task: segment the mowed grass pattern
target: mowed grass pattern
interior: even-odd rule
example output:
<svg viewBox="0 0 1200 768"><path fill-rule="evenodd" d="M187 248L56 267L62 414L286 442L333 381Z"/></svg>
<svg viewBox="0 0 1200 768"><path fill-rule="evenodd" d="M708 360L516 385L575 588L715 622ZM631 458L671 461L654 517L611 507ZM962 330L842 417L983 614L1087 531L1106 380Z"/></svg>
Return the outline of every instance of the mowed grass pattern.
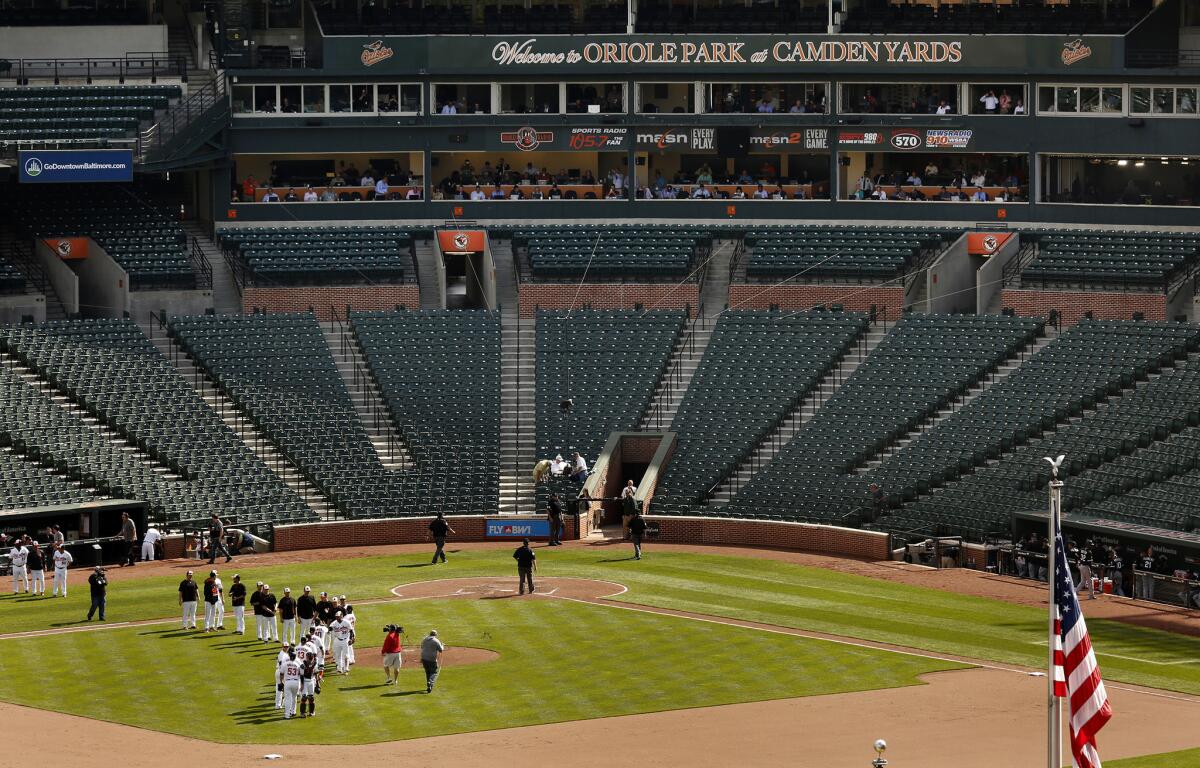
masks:
<svg viewBox="0 0 1200 768"><path fill-rule="evenodd" d="M628 585L629 591L616 600L831 633L981 660L1041 667L1045 659L1045 613L1039 609L770 560L657 550L650 543L644 560L630 561L628 548L623 545L555 550L539 548L540 575L603 579ZM435 578L504 575L516 578L509 552L501 550L452 551L449 565L430 567L422 555L333 560L258 568L251 557L232 563L250 583L263 578L279 592L286 585L297 591L304 584L361 599L388 597L393 585ZM1111 621L1088 620L1105 679L1200 694L1200 640ZM0 633L76 625L87 611L87 590L76 587L67 601L0 598ZM110 622L174 616L178 576L117 582L110 591ZM234 572L224 567L226 580Z"/></svg>
<svg viewBox="0 0 1200 768"><path fill-rule="evenodd" d="M1200 768L1200 748L1170 753L1164 753L1104 762L1106 768Z"/></svg>
<svg viewBox="0 0 1200 768"><path fill-rule="evenodd" d="M18 703L212 740L253 743L361 743L664 710L918 684L917 675L960 667L950 663L687 619L542 598L486 600L431 600L363 606L357 610L361 632L360 662L349 677L328 676L314 721L281 722L270 683L277 647L230 635L195 633L158 625L1 641L0 672L6 680L0 698ZM382 670L364 668L363 658L378 653L383 624L403 622L412 644L433 627L448 644L490 648L500 653L499 660L443 670L434 695L425 695L421 668L406 668L397 687L382 686ZM86 676L68 685L52 684L42 671L64 667L64 661Z"/></svg>

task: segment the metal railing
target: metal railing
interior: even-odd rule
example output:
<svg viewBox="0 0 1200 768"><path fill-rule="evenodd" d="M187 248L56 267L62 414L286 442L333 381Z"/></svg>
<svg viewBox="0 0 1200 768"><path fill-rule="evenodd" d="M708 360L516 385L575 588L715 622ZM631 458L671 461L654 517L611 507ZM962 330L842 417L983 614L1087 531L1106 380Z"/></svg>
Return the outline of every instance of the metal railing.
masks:
<svg viewBox="0 0 1200 768"><path fill-rule="evenodd" d="M1172 49L1133 49L1126 52L1126 66L1133 68L1159 68L1200 67L1200 50Z"/></svg>
<svg viewBox="0 0 1200 768"><path fill-rule="evenodd" d="M146 162L152 152L161 151L169 144L171 140L197 121L204 118L214 122L224 122L225 109L218 112L214 121L211 113L221 106L228 108L227 88L224 77L217 77L198 89L190 91L183 101L169 108L158 122L139 134L135 152L139 161Z"/></svg>
<svg viewBox="0 0 1200 768"><path fill-rule="evenodd" d="M182 57L159 52L131 52L122 57L99 58L7 59L8 68L0 67L0 76L15 77L17 85L29 85L31 80L52 80L57 86L63 79L84 80L89 84L96 78L108 80L115 79L122 84L129 80L147 79L153 84L159 77L178 78L183 82L187 82L187 61Z"/></svg>
<svg viewBox="0 0 1200 768"><path fill-rule="evenodd" d="M199 243L198 239L193 234L190 238L190 251L189 256L192 266L196 273L197 279L197 288L201 290L211 290L213 285L213 273L212 266Z"/></svg>

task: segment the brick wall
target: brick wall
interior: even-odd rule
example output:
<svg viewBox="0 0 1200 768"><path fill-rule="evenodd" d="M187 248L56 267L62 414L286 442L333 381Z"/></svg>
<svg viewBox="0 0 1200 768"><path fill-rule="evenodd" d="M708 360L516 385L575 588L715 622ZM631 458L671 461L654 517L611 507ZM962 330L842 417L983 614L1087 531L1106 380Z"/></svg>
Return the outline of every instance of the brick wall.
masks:
<svg viewBox="0 0 1200 768"><path fill-rule="evenodd" d="M651 437L628 437L622 437L620 449L620 461L627 463L649 463L658 449L663 438L657 436Z"/></svg>
<svg viewBox="0 0 1200 768"><path fill-rule="evenodd" d="M1052 309L1060 313L1064 325L1072 325L1084 318L1084 313L1091 310L1095 319L1110 319L1129 320L1135 312L1142 312L1146 320L1165 320L1167 300L1164 294L1129 292L1108 292L1060 291L1020 289L1003 289L1001 296L1002 307L1012 307L1019 316L1046 317Z"/></svg>
<svg viewBox="0 0 1200 768"><path fill-rule="evenodd" d="M335 307L340 317L348 304L355 310L390 310L401 304L410 309L418 309L420 305L419 287L415 284L398 285L314 286L280 287L245 287L242 299L243 311L248 313L257 308L272 313L303 312L312 307L320 320L330 320L330 307Z"/></svg>
<svg viewBox="0 0 1200 768"><path fill-rule="evenodd" d="M432 517L341 521L280 526L275 527L274 551L286 551L357 546L369 546L431 542L428 527ZM446 516L456 533L450 538L454 541L485 541L485 516ZM566 514L564 539L575 538L575 527L573 517Z"/></svg>
<svg viewBox="0 0 1200 768"><path fill-rule="evenodd" d="M846 555L875 560L890 559L890 536L886 533L808 524L694 517L660 516L649 515L646 520L660 524L660 534L655 540L668 543L682 543L759 546L777 549L793 549Z"/></svg>
<svg viewBox="0 0 1200 768"><path fill-rule="evenodd" d="M576 309L589 305L594 309L634 309L638 303L645 308L664 309L676 309L697 308L699 303L699 289L696 283L676 284L587 284L580 290L577 284L550 284L524 283L519 286L519 305L521 318L534 318L536 309L570 309L573 301Z"/></svg>
<svg viewBox="0 0 1200 768"><path fill-rule="evenodd" d="M769 309L772 304L778 305L781 310L807 310L819 305L842 304L847 310L869 311L873 304L882 319L886 310L886 320L896 320L902 313L904 302L904 291L902 286L839 285L825 284L790 284L771 287L761 284L745 283L735 283L730 285L729 306L738 309Z"/></svg>

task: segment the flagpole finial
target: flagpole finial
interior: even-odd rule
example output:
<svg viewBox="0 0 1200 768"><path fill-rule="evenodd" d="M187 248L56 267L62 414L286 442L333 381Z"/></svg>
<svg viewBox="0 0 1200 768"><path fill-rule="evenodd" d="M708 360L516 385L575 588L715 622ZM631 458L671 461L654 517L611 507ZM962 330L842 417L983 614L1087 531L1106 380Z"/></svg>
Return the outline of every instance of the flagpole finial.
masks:
<svg viewBox="0 0 1200 768"><path fill-rule="evenodd" d="M1065 453L1054 458L1048 457L1043 457L1043 460L1047 461L1051 466L1052 472L1052 478L1057 481L1059 469L1065 458Z"/></svg>

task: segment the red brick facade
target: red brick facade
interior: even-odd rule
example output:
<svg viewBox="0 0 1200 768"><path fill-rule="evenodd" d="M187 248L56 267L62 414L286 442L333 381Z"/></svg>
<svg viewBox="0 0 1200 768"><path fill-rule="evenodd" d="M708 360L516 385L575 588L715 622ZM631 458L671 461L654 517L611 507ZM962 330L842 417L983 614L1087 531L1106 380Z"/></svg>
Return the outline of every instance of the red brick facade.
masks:
<svg viewBox="0 0 1200 768"><path fill-rule="evenodd" d="M778 305L781 310L807 310L821 305L842 304L847 310L869 311L873 304L876 308L878 318L894 321L901 316L904 304L904 290L902 286L839 285L823 284L791 284L776 286L748 283L730 284L729 307L737 309L768 309L773 305Z"/></svg>
<svg viewBox="0 0 1200 768"><path fill-rule="evenodd" d="M571 309L573 300L576 310L588 305L595 309L634 309L640 303L643 308L666 309L686 309L690 307L693 313L699 304L699 286L694 283L678 284L585 284L581 290L576 283L548 284L524 283L519 286L519 305L521 318L534 318L536 309Z"/></svg>
<svg viewBox="0 0 1200 768"><path fill-rule="evenodd" d="M774 549L792 549L839 554L874 560L890 560L890 536L885 533L810 524L696 517L657 516L649 515L646 521L658 523L660 530L659 536L648 541L766 547Z"/></svg>
<svg viewBox="0 0 1200 768"><path fill-rule="evenodd" d="M331 307L335 309L339 317L343 315L348 304L353 310L392 310L399 304L411 309L418 309L420 305L419 287L415 284L397 285L313 286L279 287L245 287L242 299L243 311L249 313L255 309L264 310L270 313L303 312L312 307L320 320L330 320Z"/></svg>
<svg viewBox="0 0 1200 768"><path fill-rule="evenodd" d="M1141 312L1146 320L1166 320L1166 297L1163 293L1058 291L1021 289L1003 289L1001 297L1002 307L1011 308L1020 316L1046 317L1052 309L1060 313L1064 325L1072 325L1084 318L1084 312L1092 311L1094 319L1117 320L1129 320L1135 312Z"/></svg>

